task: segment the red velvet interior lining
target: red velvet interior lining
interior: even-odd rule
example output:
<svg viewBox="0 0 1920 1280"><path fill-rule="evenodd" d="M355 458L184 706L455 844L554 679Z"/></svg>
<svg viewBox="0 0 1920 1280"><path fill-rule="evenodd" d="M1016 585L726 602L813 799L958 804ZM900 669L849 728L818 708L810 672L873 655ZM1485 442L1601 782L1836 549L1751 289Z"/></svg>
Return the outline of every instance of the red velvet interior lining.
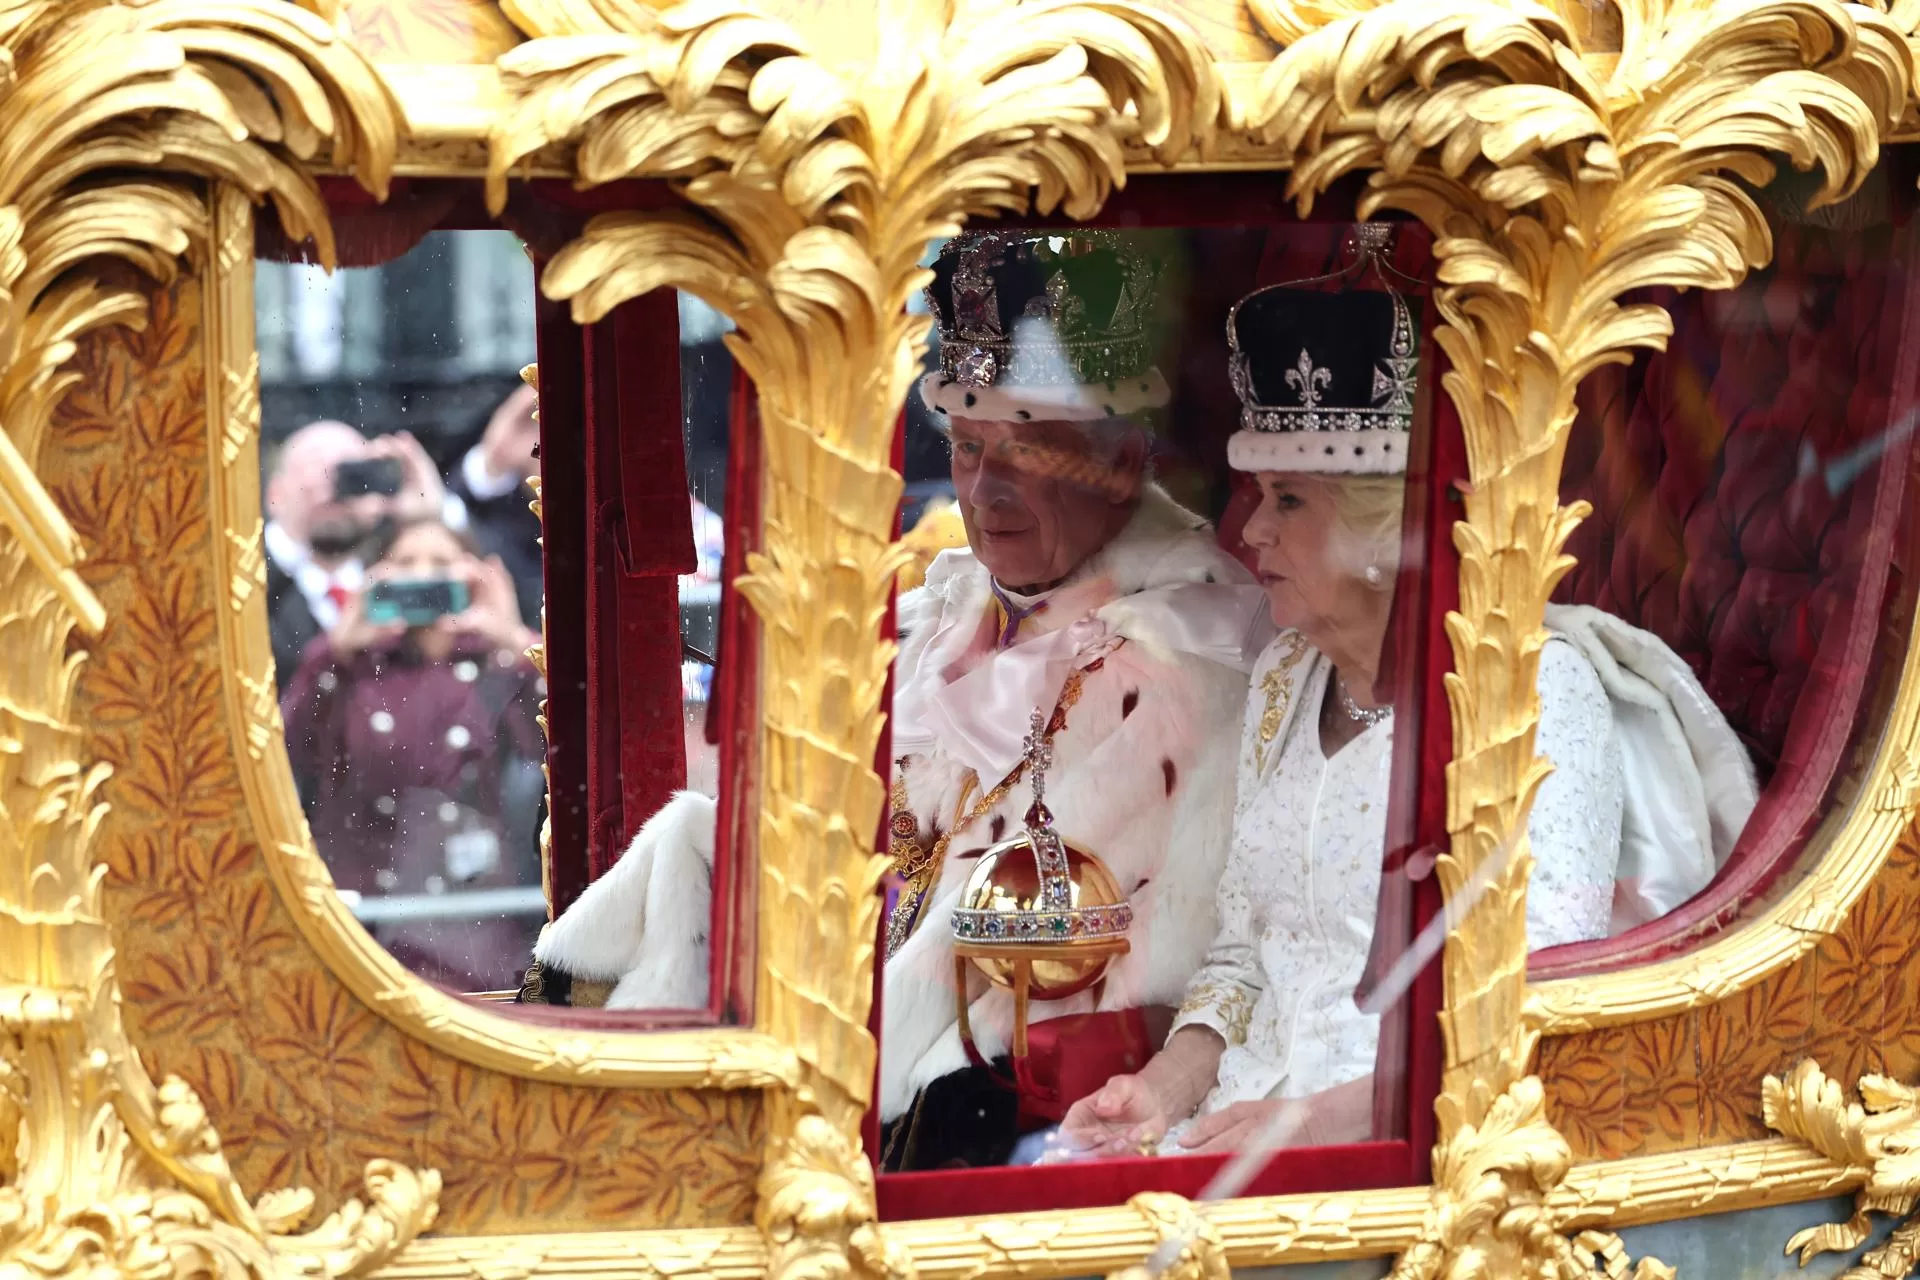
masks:
<svg viewBox="0 0 1920 1280"><path fill-rule="evenodd" d="M590 752L588 736L587 599L589 527L578 515L588 509L588 473L579 424L586 420L585 345L580 328L572 323L564 304L541 299L537 303L543 527L544 622L548 693L546 712L549 789L549 849L546 870L548 900L559 912L590 882L583 851L588 848L591 825L587 786Z"/></svg>
<svg viewBox="0 0 1920 1280"><path fill-rule="evenodd" d="M1229 1159L1223 1155L1110 1160L1059 1166L1039 1166L881 1175L876 1182L879 1220L894 1221L1115 1206L1146 1190L1197 1197ZM1282 1153L1242 1193L1250 1196L1347 1191L1415 1183L1407 1174L1411 1155L1405 1142L1359 1144Z"/></svg>
<svg viewBox="0 0 1920 1280"><path fill-rule="evenodd" d="M717 803L720 819L715 852L712 937L714 1014L719 1021L743 1025L752 1021L757 935L754 847L759 828L759 713L760 637L758 620L742 594L730 586L746 571L747 557L762 547L762 436L756 393L743 370L735 368L731 398L723 556L720 628L708 727L709 739L719 744L720 773Z"/></svg>
<svg viewBox="0 0 1920 1280"><path fill-rule="evenodd" d="M1534 979L1613 970L1685 950L1723 928L1796 864L1830 806L1836 781L1865 748L1874 717L1867 691L1883 684L1902 645L1883 642L1883 619L1910 554L1903 528L1911 437L1899 425L1920 408L1920 298L1910 285L1914 219L1901 230L1846 233L1789 224L1777 230L1775 264L1728 295L1665 296L1677 327L1668 351L1591 381L1564 482L1568 498L1587 497L1597 510L1574 542L1583 562L1557 598L1599 605L1659 634L1692 664L1746 741L1761 771L1761 800L1725 865L1708 889L1677 910L1613 939L1543 950L1529 966ZM1832 493L1807 458L1829 465L1863 447L1881 450L1861 482Z"/></svg>

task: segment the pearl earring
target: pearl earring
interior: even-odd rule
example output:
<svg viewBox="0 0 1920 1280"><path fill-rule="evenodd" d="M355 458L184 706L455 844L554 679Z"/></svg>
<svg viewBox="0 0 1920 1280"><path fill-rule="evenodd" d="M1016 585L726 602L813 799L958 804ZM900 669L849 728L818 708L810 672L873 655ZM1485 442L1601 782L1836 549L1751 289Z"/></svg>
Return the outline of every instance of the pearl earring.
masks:
<svg viewBox="0 0 1920 1280"><path fill-rule="evenodd" d="M1364 571L1364 579L1370 585L1377 586L1383 581L1383 572L1379 565L1368 565Z"/></svg>

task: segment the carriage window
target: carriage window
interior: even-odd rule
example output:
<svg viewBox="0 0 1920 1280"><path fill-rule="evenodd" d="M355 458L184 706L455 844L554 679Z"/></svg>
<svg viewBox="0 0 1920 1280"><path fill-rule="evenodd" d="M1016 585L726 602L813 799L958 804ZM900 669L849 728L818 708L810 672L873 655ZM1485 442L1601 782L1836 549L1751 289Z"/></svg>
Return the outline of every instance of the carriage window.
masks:
<svg viewBox="0 0 1920 1280"><path fill-rule="evenodd" d="M260 357L269 624L293 771L313 838L337 885L372 934L414 971L459 991L513 987L545 912L539 865L543 743L537 720L544 685L525 652L538 638L543 574L529 478L538 475L535 392L519 376L534 360L532 263L507 232L435 233L391 263L330 274L304 264L260 263L255 276Z"/></svg>
<svg viewBox="0 0 1920 1280"><path fill-rule="evenodd" d="M1787 177L1762 194L1776 246L1772 263L1732 291L1660 295L1675 325L1667 350L1595 373L1582 389L1563 476L1563 501L1585 500L1594 508L1568 545L1580 564L1560 585L1546 619L1555 645L1588 655L1609 695L1642 708L1617 722L1623 854L1607 941L1551 949L1533 961L1535 977L1561 976L1657 956L1739 917L1807 872L1830 832L1846 819L1881 738L1904 656L1915 547L1908 509L1915 415L1920 399L1920 289L1914 288L1913 184L1888 173L1909 159L1896 154L1855 197L1834 209L1808 210L1809 182Z"/></svg>
<svg viewBox="0 0 1920 1280"><path fill-rule="evenodd" d="M358 919L405 966L453 992L496 1000L634 1010L706 1007L715 801L720 788L718 736L710 711L720 644L730 369L714 313L664 294L588 331L560 322L561 340L537 332L533 259L510 231L435 231L389 262L327 274L306 264L261 262L256 271L269 618L290 761L315 846ZM555 755L556 778L572 781L548 824L548 733L589 747ZM598 358L600 402L584 402L582 366ZM593 886L601 885L571 925L548 924ZM535 360L556 350L561 368L542 390ZM530 653L547 627L547 673ZM573 703L549 697L563 671ZM547 526L531 508L539 485Z"/></svg>
<svg viewBox="0 0 1920 1280"><path fill-rule="evenodd" d="M1423 745L1430 352L1426 339L1429 242L1391 226L1316 225L1196 231L975 230L940 248L928 296L938 343L909 402L909 531L891 726L891 892L883 950L878 1162L884 1215L904 1218L988 1207L952 1181L980 1168L1104 1163L1142 1190L1249 1145L1338 1146L1382 1183L1407 1179L1409 986L1419 968L1418 762ZM1010 1192L1031 1209L1077 1180L1064 1169Z"/></svg>

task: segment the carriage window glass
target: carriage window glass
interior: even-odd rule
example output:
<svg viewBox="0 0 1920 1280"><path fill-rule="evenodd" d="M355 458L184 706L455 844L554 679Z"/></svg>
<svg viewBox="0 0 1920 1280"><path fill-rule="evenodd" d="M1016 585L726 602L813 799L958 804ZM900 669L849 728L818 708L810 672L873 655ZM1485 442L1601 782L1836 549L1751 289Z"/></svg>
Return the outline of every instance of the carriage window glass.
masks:
<svg viewBox="0 0 1920 1280"><path fill-rule="evenodd" d="M1186 232L975 230L940 247L931 266L935 347L909 402L907 545L891 718L891 889L882 963L881 1166L885 1173L1221 1154L1275 1132L1286 1145L1383 1144L1405 1136L1408 940L1415 921L1408 862L1416 800L1424 504L1409 469L1423 473L1426 242L1387 228L1331 225Z"/></svg>
<svg viewBox="0 0 1920 1280"><path fill-rule="evenodd" d="M1859 194L1835 208L1810 210L1811 181L1785 177L1761 194L1775 243L1772 262L1732 290L1660 294L1675 328L1666 350L1596 372L1582 388L1563 475L1563 500L1593 507L1567 547L1580 562L1558 587L1545 621L1555 647L1588 656L1609 698L1641 709L1616 718L1623 857L1607 940L1535 955L1536 978L1655 958L1761 907L1804 875L1857 803L1886 727L1912 616L1911 437L1920 398L1920 290L1914 286L1913 195L1883 165Z"/></svg>
<svg viewBox="0 0 1920 1280"><path fill-rule="evenodd" d="M526 651L537 641L543 591L539 527L528 481L538 474L535 392L520 375L535 360L532 263L518 240L505 231L434 232L405 255L379 266L328 272L302 264L263 262L256 267L269 624L290 760L312 837L342 895L375 938L418 974L461 993L513 989L546 913L539 858L544 742L537 720L544 684Z"/></svg>

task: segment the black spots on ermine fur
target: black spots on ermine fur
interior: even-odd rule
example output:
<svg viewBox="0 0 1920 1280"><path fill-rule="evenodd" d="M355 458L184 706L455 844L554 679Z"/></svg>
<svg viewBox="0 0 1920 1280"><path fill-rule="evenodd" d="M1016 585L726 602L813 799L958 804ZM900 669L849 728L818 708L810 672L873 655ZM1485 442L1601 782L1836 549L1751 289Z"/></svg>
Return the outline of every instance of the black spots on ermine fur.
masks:
<svg viewBox="0 0 1920 1280"><path fill-rule="evenodd" d="M996 815L990 825L990 842L997 843L1003 839L1007 823L1005 815Z"/></svg>
<svg viewBox="0 0 1920 1280"><path fill-rule="evenodd" d="M1177 771L1172 759L1163 758L1161 762L1166 795L1170 797L1173 793L1177 784Z"/></svg>
<svg viewBox="0 0 1920 1280"><path fill-rule="evenodd" d="M1136 708L1139 702L1139 689L1129 689L1123 696L1121 707L1121 714L1123 719L1129 717Z"/></svg>

